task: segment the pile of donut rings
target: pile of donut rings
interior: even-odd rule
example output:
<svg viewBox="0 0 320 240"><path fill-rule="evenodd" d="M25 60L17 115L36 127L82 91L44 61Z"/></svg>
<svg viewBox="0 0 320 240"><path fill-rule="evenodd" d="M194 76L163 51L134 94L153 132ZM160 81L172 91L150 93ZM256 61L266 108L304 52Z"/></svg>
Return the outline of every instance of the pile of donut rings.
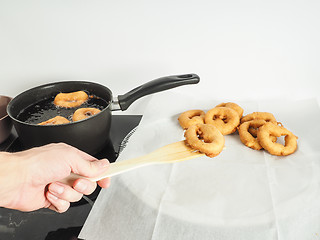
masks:
<svg viewBox="0 0 320 240"><path fill-rule="evenodd" d="M272 155L283 156L289 155L295 152L297 148L297 137L280 123L276 119L272 113L264 112L254 112L243 116L244 111L237 103L227 102L218 105L206 112L198 109L186 111L180 114L178 120L181 126L185 131L185 141L190 147L203 153L210 157L214 157L220 154L224 147L225 142L224 135L232 134L237 131L240 137L241 142L246 146L253 149L258 150L264 149ZM280 143L277 138L284 136L284 144Z"/></svg>
<svg viewBox="0 0 320 240"><path fill-rule="evenodd" d="M89 99L89 95L86 92L82 91L75 91L77 92L65 93L60 93L56 95L53 102L57 107L68 108L73 108L81 106L84 103ZM72 118L73 122L85 119L94 115L102 111L96 108L79 108L73 113ZM57 116L46 121L37 124L40 125L54 125L70 123L72 121L70 121L66 118L62 116Z"/></svg>

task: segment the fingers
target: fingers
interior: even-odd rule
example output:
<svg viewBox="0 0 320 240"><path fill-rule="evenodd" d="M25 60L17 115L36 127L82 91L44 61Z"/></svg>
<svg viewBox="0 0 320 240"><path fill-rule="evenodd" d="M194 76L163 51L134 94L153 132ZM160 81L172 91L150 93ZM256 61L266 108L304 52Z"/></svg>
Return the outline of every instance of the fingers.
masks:
<svg viewBox="0 0 320 240"><path fill-rule="evenodd" d="M81 179L77 179L73 184L73 188L77 191L85 195L91 195L89 194L93 193L97 186L96 182L93 182L89 180L80 178Z"/></svg>
<svg viewBox="0 0 320 240"><path fill-rule="evenodd" d="M82 198L83 194L82 193L77 191L71 187L67 185L63 184L59 182L53 182L55 183L51 183L48 187L48 191L53 195L62 200L64 200L70 202L74 202L78 201Z"/></svg>
<svg viewBox="0 0 320 240"><path fill-rule="evenodd" d="M84 179L78 179L74 182L74 186L73 188L68 185L57 182L52 183L48 186L47 197L48 200L51 204L48 208L52 210L56 211L60 213L67 211L70 206L70 202L74 202L78 201L82 198L83 194L88 195L89 195L95 191L97 184L88 180Z"/></svg>
<svg viewBox="0 0 320 240"><path fill-rule="evenodd" d="M108 188L110 185L110 178L107 178L103 179L97 182L100 187L103 188Z"/></svg>
<svg viewBox="0 0 320 240"><path fill-rule="evenodd" d="M46 196L50 204L48 208L57 212L60 213L67 211L70 206L70 202L74 202L78 201L82 198L83 194L90 195L96 189L97 183L84 179L77 179L74 183L73 188L68 185L63 184L59 182L55 182L50 184L47 191ZM110 178L106 178L98 181L99 186L103 188L109 187L110 183Z"/></svg>
<svg viewBox="0 0 320 240"><path fill-rule="evenodd" d="M107 159L103 159L99 160L92 156L78 149L66 144L62 143L57 143L59 144L50 144L46 146L54 148L52 147L60 148L65 152L64 157L64 158L69 166L71 171L72 172L79 175L90 178L91 177L95 177L101 174L105 171L106 171L110 164L110 163Z"/></svg>
<svg viewBox="0 0 320 240"><path fill-rule="evenodd" d="M48 208L57 212L60 213L66 212L70 206L70 202L60 199L48 191L46 194L47 199L48 199L51 204Z"/></svg>
<svg viewBox="0 0 320 240"><path fill-rule="evenodd" d="M72 172L86 177L95 177L104 172L108 168L110 164L108 160L107 159L97 160L93 160L89 161L85 159L82 158L78 159L71 158L69 161L70 167Z"/></svg>

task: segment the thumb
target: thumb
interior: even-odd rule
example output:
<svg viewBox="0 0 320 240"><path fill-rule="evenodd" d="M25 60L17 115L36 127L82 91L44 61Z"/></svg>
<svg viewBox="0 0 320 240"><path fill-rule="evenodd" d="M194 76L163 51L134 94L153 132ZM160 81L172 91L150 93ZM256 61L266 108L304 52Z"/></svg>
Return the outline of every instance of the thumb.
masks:
<svg viewBox="0 0 320 240"><path fill-rule="evenodd" d="M70 165L71 171L72 172L85 177L95 177L101 174L102 173L109 167L110 163L107 159L95 160L77 159L77 161L71 161Z"/></svg>

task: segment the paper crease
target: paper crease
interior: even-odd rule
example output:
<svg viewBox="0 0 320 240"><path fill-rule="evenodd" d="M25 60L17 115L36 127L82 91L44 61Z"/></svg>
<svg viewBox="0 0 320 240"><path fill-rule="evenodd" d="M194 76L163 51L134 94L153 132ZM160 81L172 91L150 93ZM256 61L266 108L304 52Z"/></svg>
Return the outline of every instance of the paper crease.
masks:
<svg viewBox="0 0 320 240"><path fill-rule="evenodd" d="M273 213L275 218L274 218L277 236L277 239L274 240L280 240L279 233L279 228L278 219L275 206L275 200L273 194L272 187L272 183L270 171L271 167L270 167L267 154L269 153L264 152L264 158L266 166L266 170L268 179L270 193L270 197L272 202Z"/></svg>
<svg viewBox="0 0 320 240"><path fill-rule="evenodd" d="M267 154L269 153L263 152L264 159L266 167L266 176L267 174L269 188L271 201L272 203L272 207L275 221L275 225L276 229L277 239L274 240L280 240L279 233L279 228L278 219L275 207L275 201L272 189L272 183L270 173L271 168L269 163ZM258 101L257 105L258 111L262 111L260 101Z"/></svg>
<svg viewBox="0 0 320 240"><path fill-rule="evenodd" d="M172 165L171 163L171 168L166 187L159 202L157 214L155 222L154 227L150 240L152 240L154 239L154 235L158 224L157 225L159 218L160 214L162 205L163 203L163 201L167 192L168 187L169 188L171 180L173 175L174 169L176 164L174 162Z"/></svg>

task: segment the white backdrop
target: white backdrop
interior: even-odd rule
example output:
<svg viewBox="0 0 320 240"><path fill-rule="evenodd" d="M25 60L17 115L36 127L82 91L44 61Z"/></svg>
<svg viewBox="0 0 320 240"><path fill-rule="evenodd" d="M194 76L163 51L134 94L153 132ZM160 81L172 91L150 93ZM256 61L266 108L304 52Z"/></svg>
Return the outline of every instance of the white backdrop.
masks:
<svg viewBox="0 0 320 240"><path fill-rule="evenodd" d="M48 82L63 80L89 80L107 85L115 95L122 94L147 81L166 75L189 73L197 73L201 78L201 82L196 86L181 87L182 91L215 97L223 101L239 99L254 99L282 97L291 98L319 97L320 82L320 2L316 0L306 0L238 1L234 0L224 1L196 0L156 1L138 0L134 1L78 0L0 0L0 77L1 83L0 94L13 96L26 89ZM147 100L140 100L129 109L127 113L139 113L138 105Z"/></svg>

